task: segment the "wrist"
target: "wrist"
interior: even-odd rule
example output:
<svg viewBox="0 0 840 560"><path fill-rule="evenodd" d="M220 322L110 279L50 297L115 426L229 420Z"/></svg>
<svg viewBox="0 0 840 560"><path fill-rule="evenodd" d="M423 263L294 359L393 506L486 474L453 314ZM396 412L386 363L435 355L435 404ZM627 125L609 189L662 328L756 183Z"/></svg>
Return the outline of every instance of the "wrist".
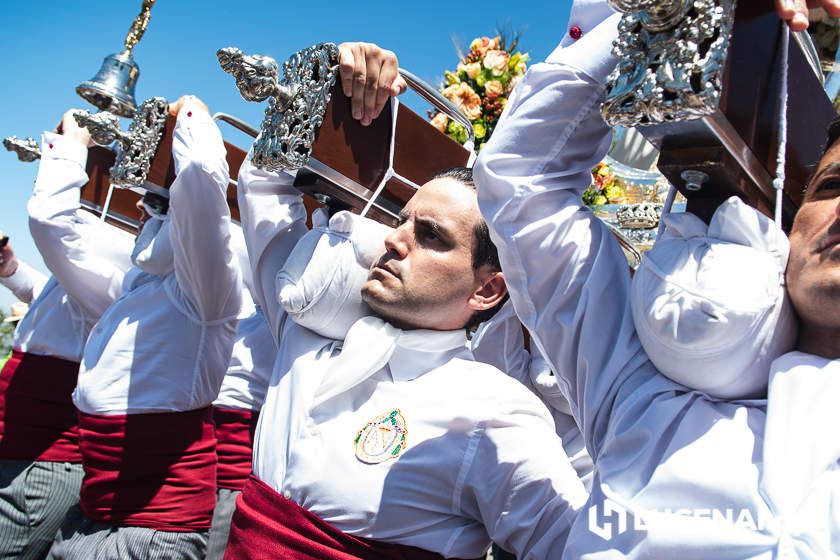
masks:
<svg viewBox="0 0 840 560"><path fill-rule="evenodd" d="M19 262L17 258L13 258L9 263L0 270L0 277L7 278L13 275L17 272L19 266Z"/></svg>

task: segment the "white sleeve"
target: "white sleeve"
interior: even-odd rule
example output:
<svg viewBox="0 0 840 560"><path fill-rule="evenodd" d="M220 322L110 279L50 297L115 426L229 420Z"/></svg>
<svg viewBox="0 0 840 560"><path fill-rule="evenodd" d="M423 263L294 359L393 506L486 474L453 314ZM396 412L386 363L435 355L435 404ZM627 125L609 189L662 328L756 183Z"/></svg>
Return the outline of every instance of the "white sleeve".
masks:
<svg viewBox="0 0 840 560"><path fill-rule="evenodd" d="M193 97L188 97L179 112L173 136L173 157L175 165L176 178L170 188L170 204L169 211L175 274L179 288L194 308L199 320L214 321L232 319L238 316L241 300L240 273L230 243L230 211L227 203L226 194L229 178L226 152L220 131L211 117Z"/></svg>
<svg viewBox="0 0 840 560"><path fill-rule="evenodd" d="M610 52L619 17L616 13L572 46L555 51L545 62L532 66L509 100L504 115L474 167L479 203L498 251L516 313L534 336L534 342L558 375L592 456L596 458L605 436L611 410L626 380L648 361L636 336L630 309L630 278L624 256L606 226L581 204L581 195L591 182L590 169L605 155L610 143L610 129L599 114L605 88L602 83L617 62Z"/></svg>
<svg viewBox="0 0 840 560"><path fill-rule="evenodd" d="M529 393L527 402L509 393L498 408L507 407L508 414L500 414L484 426L474 447L475 452L465 476L464 495L461 505L466 515L481 520L493 542L523 560L559 558L577 514L587 499L587 494L562 446L547 411L542 414L528 412L539 402Z"/></svg>
<svg viewBox="0 0 840 560"><path fill-rule="evenodd" d="M240 168L237 191L242 226L253 274L255 302L262 307L275 341L278 337L282 319L285 315L278 302L274 279L298 241L306 232L306 213L301 194L292 184L294 179L286 173L273 173L262 170L253 165L250 152Z"/></svg>
<svg viewBox="0 0 840 560"><path fill-rule="evenodd" d="M88 180L85 168L87 148L75 140L46 131L42 138L42 155L33 193L28 203L29 221L31 235L48 268L71 299L89 319L95 322L121 293L124 274L122 270L109 260L98 254L91 246L90 232L85 220L80 215L80 191Z"/></svg>
<svg viewBox="0 0 840 560"><path fill-rule="evenodd" d="M18 259L18 266L15 272L9 276L5 277L0 277L0 283L8 289L22 302L29 304L36 299L48 281L48 277L40 272L34 269L24 262Z"/></svg>

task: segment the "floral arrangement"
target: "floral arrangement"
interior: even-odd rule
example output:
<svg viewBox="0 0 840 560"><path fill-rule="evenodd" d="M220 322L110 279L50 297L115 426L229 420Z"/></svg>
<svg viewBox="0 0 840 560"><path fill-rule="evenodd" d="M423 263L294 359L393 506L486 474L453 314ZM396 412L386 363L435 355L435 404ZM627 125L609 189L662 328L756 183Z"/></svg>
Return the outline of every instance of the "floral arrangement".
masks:
<svg viewBox="0 0 840 560"><path fill-rule="evenodd" d="M476 38L471 42L469 50L461 59L455 72L445 71L445 81L441 87L441 93L458 107L471 122L474 128L476 144L475 148L478 152L489 138L503 110L509 94L524 74L529 58L527 53L515 52L518 40L514 39L508 46L501 36L491 38L485 37ZM464 127L453 121L442 112L430 112L429 116L433 125L439 130L462 144L466 142L467 136Z"/></svg>
<svg viewBox="0 0 840 560"><path fill-rule="evenodd" d="M837 63L837 53L840 42L840 19L830 17L823 8L810 9L810 24L808 29L818 53L822 70L825 76L827 85L832 83L831 75L840 71L840 67ZM835 110L840 114L840 92L833 99Z"/></svg>
<svg viewBox="0 0 840 560"><path fill-rule="evenodd" d="M626 197L625 188L621 181L613 172L609 165L605 162L601 162L592 169L592 173L593 181L589 188L584 192L582 198L585 205L592 206L601 206L607 204L620 204L625 202Z"/></svg>

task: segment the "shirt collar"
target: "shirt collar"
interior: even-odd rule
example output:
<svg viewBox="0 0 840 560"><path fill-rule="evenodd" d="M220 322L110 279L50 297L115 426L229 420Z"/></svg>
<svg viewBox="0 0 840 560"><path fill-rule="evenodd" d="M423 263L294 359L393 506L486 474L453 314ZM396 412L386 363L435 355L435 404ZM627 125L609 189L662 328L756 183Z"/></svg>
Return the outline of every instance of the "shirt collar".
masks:
<svg viewBox="0 0 840 560"><path fill-rule="evenodd" d="M396 347L388 363L391 374L394 381L405 381L412 380L443 365L456 356L459 352L466 351L467 345L466 333L464 329L449 331L440 331L420 329L403 331L397 340Z"/></svg>

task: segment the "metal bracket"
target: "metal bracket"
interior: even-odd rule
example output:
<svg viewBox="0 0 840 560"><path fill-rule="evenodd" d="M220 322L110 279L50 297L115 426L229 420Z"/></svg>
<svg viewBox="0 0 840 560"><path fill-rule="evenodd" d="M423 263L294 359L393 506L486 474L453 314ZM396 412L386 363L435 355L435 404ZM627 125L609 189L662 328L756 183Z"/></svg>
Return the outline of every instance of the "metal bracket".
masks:
<svg viewBox="0 0 840 560"><path fill-rule="evenodd" d="M283 81L279 82L279 68L276 62L269 57L257 55L246 55L239 49L230 47L221 49L216 53L222 69L233 75L242 96L249 101L269 100L259 136L254 144L253 162L258 167L271 171L298 169L305 165L310 157L315 136L323 121L332 88L337 76L338 47L331 43L323 43L306 48L292 55L283 65Z"/></svg>
<svg viewBox="0 0 840 560"><path fill-rule="evenodd" d="M30 137L20 139L13 135L4 139L3 144L7 150L15 152L19 160L23 162L32 162L41 158L41 153L36 140Z"/></svg>
<svg viewBox="0 0 840 560"><path fill-rule="evenodd" d="M620 61L608 80L606 97L601 113L608 125L629 127L695 119L711 114L717 109L722 88L722 79L734 20L735 0L610 0L611 6L624 13L618 26L618 37L614 43L613 52Z"/></svg>
<svg viewBox="0 0 840 560"><path fill-rule="evenodd" d="M163 97L155 97L142 102L127 132L120 131L119 118L108 112L90 114L87 110L74 112L74 117L79 125L88 128L94 142L101 145L108 145L116 140L122 145L122 151L118 153L114 166L110 170L111 185L121 188L144 188L153 157L162 138L168 114L168 104Z"/></svg>

